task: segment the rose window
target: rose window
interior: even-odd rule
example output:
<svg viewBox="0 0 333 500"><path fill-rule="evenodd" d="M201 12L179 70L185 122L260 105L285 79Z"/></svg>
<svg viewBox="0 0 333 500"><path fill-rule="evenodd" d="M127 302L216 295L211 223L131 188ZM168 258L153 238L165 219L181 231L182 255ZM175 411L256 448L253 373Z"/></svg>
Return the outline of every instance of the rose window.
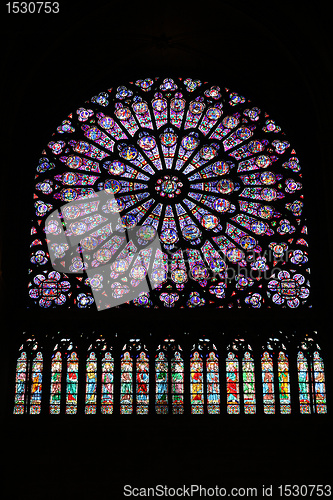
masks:
<svg viewBox="0 0 333 500"><path fill-rule="evenodd" d="M306 221L303 212L302 176L300 160L278 123L239 93L217 85L194 79L146 78L101 92L70 113L58 127L43 151L37 166L32 233L30 299L37 305L44 307L94 307L92 289L110 286L106 293L125 296L130 285L123 280L122 274L127 265L120 257L116 264L113 257L121 254L123 247L116 245L102 215L98 214L94 198L100 190L115 195L105 205L107 212L118 213L125 229L139 228L138 239L144 246L157 232L162 252L147 254L144 266L134 268L130 278L136 282L144 279L149 265L159 285L128 304L140 307L247 307L296 307L308 304L309 276ZM45 228L46 217L54 210L74 200L83 200L79 208L68 206L68 216L71 220L70 230L81 240L78 253L71 258L71 273L61 275L57 281L69 283L60 290L60 285L49 281L48 276L52 270L46 243L46 234L61 234L61 221L54 220ZM84 275L75 276L83 267L79 252L92 251L92 261L96 263L96 278L88 280ZM65 242L60 242L52 249L60 260L67 251ZM102 276L97 267L102 264L109 267L107 278ZM281 279L281 272L287 272L289 277Z"/></svg>

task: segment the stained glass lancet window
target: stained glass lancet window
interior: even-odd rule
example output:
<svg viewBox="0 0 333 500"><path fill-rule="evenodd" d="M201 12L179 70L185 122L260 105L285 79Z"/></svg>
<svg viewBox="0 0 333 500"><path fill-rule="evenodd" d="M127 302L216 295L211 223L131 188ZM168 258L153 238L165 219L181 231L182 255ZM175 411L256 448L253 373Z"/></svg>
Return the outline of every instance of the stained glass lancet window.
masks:
<svg viewBox="0 0 333 500"><path fill-rule="evenodd" d="M133 411L133 360L129 352L125 351L121 358L121 378L120 401L120 414L131 414Z"/></svg>
<svg viewBox="0 0 333 500"><path fill-rule="evenodd" d="M269 414L275 413L275 405L274 382L273 359L269 353L266 351L262 354L261 363L262 377L263 399L264 409L264 413Z"/></svg>
<svg viewBox="0 0 333 500"><path fill-rule="evenodd" d="M149 366L148 355L143 351L138 354L136 362L136 414L147 414L149 409Z"/></svg>
<svg viewBox="0 0 333 500"><path fill-rule="evenodd" d="M52 356L51 367L51 376L50 399L50 414L60 414L61 395L62 373L62 356L60 351L56 351Z"/></svg>
<svg viewBox="0 0 333 500"><path fill-rule="evenodd" d="M180 352L176 351L172 359L171 364L171 370L172 384L171 388L172 400L172 414L180 414L184 413L184 363Z"/></svg>
<svg viewBox="0 0 333 500"><path fill-rule="evenodd" d="M168 382L169 376L168 361L166 355L162 350L156 355L155 364L155 379L156 389L155 410L157 414L168 414L168 397L169 399L168 390Z"/></svg>
<svg viewBox="0 0 333 500"><path fill-rule="evenodd" d="M67 366L66 389L66 414L73 414L77 413L78 385L78 358L77 353L73 351L68 355L67 360Z"/></svg>
<svg viewBox="0 0 333 500"><path fill-rule="evenodd" d="M241 307L246 308L277 307L294 308L310 305L308 298L310 293L307 230L303 204L301 161L279 124L264 111L236 92L211 83L187 78L147 78L109 89L96 95L68 115L59 125L42 152L37 166L31 244L29 293L31 304L44 308L70 307L87 308L94 307L93 291L99 289L109 296L119 293L116 282L103 279L102 264L110 272L111 257L116 257L124 248L112 239L112 232L94 203L95 192L105 190L112 193L117 200L106 208L120 213L123 225L127 228L143 225L158 232L162 250L146 257L158 277L165 280L154 292L144 293L130 303L138 307ZM73 218L72 231L81 238L82 257L89 251L97 273L90 279L76 280L76 273L82 272L83 264L78 253L73 254L68 275L52 268L45 237L51 234L60 240L51 249L52 255L61 262L70 250L63 241L61 220L55 219L45 227L45 221L50 213L66 203L83 197L83 201ZM225 279L228 267L233 270L233 279Z"/></svg>
<svg viewBox="0 0 333 500"><path fill-rule="evenodd" d="M240 413L240 405L239 382L239 364L237 355L230 351L228 354L226 361L226 378L227 400L227 412L230 414L236 414Z"/></svg>
<svg viewBox="0 0 333 500"><path fill-rule="evenodd" d="M27 386L27 356L26 352L22 351L17 361L16 367L15 386L14 408L13 413L16 414L23 414L25 411L25 402Z"/></svg>
<svg viewBox="0 0 333 500"><path fill-rule="evenodd" d="M40 414L41 410L42 387L43 365L43 357L41 352L37 352L36 356L34 358L32 363L31 380L30 408L30 414Z"/></svg>
<svg viewBox="0 0 333 500"><path fill-rule="evenodd" d="M313 355L313 382L314 388L315 410L318 413L327 413L326 398L326 392L325 377L323 360L318 351L315 351Z"/></svg>
<svg viewBox="0 0 333 500"><path fill-rule="evenodd" d="M112 356L111 352L105 352L104 356L102 359L102 378L101 401L101 412L104 414L109 414L113 413L114 383L114 360Z"/></svg>
<svg viewBox="0 0 333 500"><path fill-rule="evenodd" d="M206 363L207 392L207 410L209 414L216 414L220 413L220 390L219 371L219 367L217 354L213 350L207 354Z"/></svg>
<svg viewBox="0 0 333 500"><path fill-rule="evenodd" d="M311 413L310 389L309 376L308 362L302 351L299 351L297 357L298 381L299 392L300 414L306 414Z"/></svg>
<svg viewBox="0 0 333 500"><path fill-rule="evenodd" d="M191 408L191 413L196 414L200 414L204 413L204 397L203 374L203 364L202 357L198 351L195 351L192 355L190 359L190 386Z"/></svg>
<svg viewBox="0 0 333 500"><path fill-rule="evenodd" d="M97 394L97 360L96 356L94 352L90 352L86 364L86 380L85 403L85 414L96 414Z"/></svg>
<svg viewBox="0 0 333 500"><path fill-rule="evenodd" d="M278 369L279 389L280 413L285 414L289 414L291 411L290 386L289 373L289 364L288 357L284 351L280 351L278 358Z"/></svg>
<svg viewBox="0 0 333 500"><path fill-rule="evenodd" d="M254 362L250 352L246 351L244 354L242 362L243 393L244 409L244 414L256 414L256 406L255 383L255 375Z"/></svg>

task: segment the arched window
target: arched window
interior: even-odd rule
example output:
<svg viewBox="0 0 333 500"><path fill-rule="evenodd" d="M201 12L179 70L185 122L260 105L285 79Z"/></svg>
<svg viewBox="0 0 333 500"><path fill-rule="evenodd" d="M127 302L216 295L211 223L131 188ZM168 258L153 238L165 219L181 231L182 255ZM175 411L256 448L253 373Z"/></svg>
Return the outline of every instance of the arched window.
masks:
<svg viewBox="0 0 333 500"><path fill-rule="evenodd" d="M133 411L133 360L130 354L127 350L121 357L121 380L120 403L120 410L121 414L131 414Z"/></svg>
<svg viewBox="0 0 333 500"><path fill-rule="evenodd" d="M228 414L236 414L240 413L240 406L239 383L239 364L237 355L232 352L229 352L226 361L226 378L227 400L227 410Z"/></svg>
<svg viewBox="0 0 333 500"><path fill-rule="evenodd" d="M256 406L255 383L255 373L253 357L249 351L246 351L243 356L242 364L243 386L244 414L256 414Z"/></svg>
<svg viewBox="0 0 333 500"><path fill-rule="evenodd" d="M137 414L148 414L149 410L149 357L145 346L136 340L132 340L130 343L124 346L125 351L122 355L120 364L121 370L120 405L120 414L132 414L133 412Z"/></svg>
<svg viewBox="0 0 333 500"><path fill-rule="evenodd" d="M206 354L206 367L207 389L207 410L209 414L220 414L220 390L219 371L218 358L215 352L212 351Z"/></svg>
<svg viewBox="0 0 333 500"><path fill-rule="evenodd" d="M315 351L313 355L313 372L314 386L315 408L317 413L327 413L326 400L326 392L325 377L323 360L318 351Z"/></svg>
<svg viewBox="0 0 333 500"><path fill-rule="evenodd" d="M97 360L96 356L94 352L90 352L86 362L86 381L85 404L85 414L96 414L97 394Z"/></svg>
<svg viewBox="0 0 333 500"><path fill-rule="evenodd" d="M67 355L67 366L66 389L66 414L73 414L77 413L78 379L78 357L76 352L72 352Z"/></svg>
<svg viewBox="0 0 333 500"><path fill-rule="evenodd" d="M180 352L176 351L171 361L171 370L172 384L171 388L172 400L172 414L182 414L184 411L184 363Z"/></svg>
<svg viewBox="0 0 333 500"><path fill-rule="evenodd" d="M27 386L27 356L26 352L22 351L17 361L16 367L15 388L14 407L13 414L21 414L25 413L25 402Z"/></svg>
<svg viewBox="0 0 333 500"><path fill-rule="evenodd" d="M60 414L61 395L62 373L62 356L60 351L56 351L52 356L51 367L51 377L50 400L50 414Z"/></svg>
<svg viewBox="0 0 333 500"><path fill-rule="evenodd" d="M297 357L298 380L299 394L300 412L303 414L308 414L312 413L323 414L327 413L326 392L325 376L323 359L317 350L314 350L312 346L313 339L307 339L302 344L303 351L299 350ZM315 347L319 347L317 344Z"/></svg>
<svg viewBox="0 0 333 500"><path fill-rule="evenodd" d="M136 366L136 410L137 414L147 414L149 409L149 363L147 354L143 350L137 355Z"/></svg>
<svg viewBox="0 0 333 500"><path fill-rule="evenodd" d="M203 377L203 364L202 357L198 351L195 351L192 355L190 359L190 386L191 408L191 413L196 414L200 414L204 413L204 400Z"/></svg>
<svg viewBox="0 0 333 500"><path fill-rule="evenodd" d="M274 382L273 360L269 352L266 351L262 354L261 361L262 379L263 395L264 413L269 414L275 413L275 405Z"/></svg>
<svg viewBox="0 0 333 500"><path fill-rule="evenodd" d="M278 369L279 389L280 413L287 414L291 412L290 388L289 373L289 364L288 357L284 351L280 351L278 358Z"/></svg>
<svg viewBox="0 0 333 500"><path fill-rule="evenodd" d="M156 355L155 362L155 378L156 390L155 409L157 414L168 414L169 384L169 374L168 361L166 355L162 350Z"/></svg>
<svg viewBox="0 0 333 500"><path fill-rule="evenodd" d="M298 381L300 410L301 414L306 414L311 413L310 391L309 376L308 363L306 358L303 352L299 351L297 357Z"/></svg>
<svg viewBox="0 0 333 500"><path fill-rule="evenodd" d="M41 410L42 388L43 364L43 357L41 352L37 352L36 356L34 357L32 362L31 379L30 407L30 414L40 414Z"/></svg>
<svg viewBox="0 0 333 500"><path fill-rule="evenodd" d="M268 114L238 93L211 83L189 78L145 78L99 93L71 113L60 124L43 151L37 166L34 202L35 217L32 229L29 294L32 303L43 308L73 307L77 308L112 307L113 300L129 297L130 287L136 288L148 272L151 287L120 307L193 307L250 308L271 307L294 308L307 305L310 291L306 223L303 212L301 165L298 156L279 125ZM143 269L135 259L119 264L120 255L135 243L124 241L123 232L138 227L136 249L142 249ZM156 232L162 249L150 250L143 247ZM64 223L67 236L77 237L81 252L73 251L64 237ZM117 232L108 219L111 213L119 213L121 222ZM94 200L101 191L111 198L100 206ZM119 282L128 268L132 281ZM85 269L88 277L75 280ZM54 210L61 210L52 218L48 217ZM83 199L74 206L64 204ZM52 241L49 249L45 238Z"/></svg>
<svg viewBox="0 0 333 500"><path fill-rule="evenodd" d="M182 357L178 349L181 349L179 345L177 347L174 343L174 339L164 339L164 343L158 346L157 353L155 356L155 410L156 414L182 414L184 411L184 365Z"/></svg>
<svg viewBox="0 0 333 500"><path fill-rule="evenodd" d="M110 351L105 353L102 359L102 377L101 400L101 412L104 414L109 414L113 413L114 395L114 360Z"/></svg>

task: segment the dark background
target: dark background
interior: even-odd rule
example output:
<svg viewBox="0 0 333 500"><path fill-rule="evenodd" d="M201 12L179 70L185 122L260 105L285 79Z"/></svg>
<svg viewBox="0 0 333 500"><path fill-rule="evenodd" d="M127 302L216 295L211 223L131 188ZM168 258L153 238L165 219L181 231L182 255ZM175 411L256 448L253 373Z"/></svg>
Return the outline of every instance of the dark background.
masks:
<svg viewBox="0 0 333 500"><path fill-rule="evenodd" d="M90 3L62 0L59 14L8 14L5 2L1 3L3 60L1 109L2 133L1 198L2 234L1 293L3 350L2 355L2 440L6 442L4 458L8 469L8 487L2 498L66 499L97 498L122 498L123 484L141 486L191 484L256 487L272 484L329 484L331 432L330 416L250 416L208 417L80 418L12 417L11 412L15 355L21 332L32 327L47 329L48 324L79 330L87 324L106 328L122 322L121 312L116 318L114 312L78 314L73 311L58 313L26 311L26 298L29 234L35 169L41 151L58 125L87 99L99 92L127 81L156 76L197 78L235 90L269 113L285 132L301 161L309 232L312 297L313 308L303 311L216 311L216 314L190 311L154 311L132 318L127 328L156 331L162 329L214 332L226 328L235 332L247 329L262 331L293 328L303 331L319 330L327 367L327 385L330 390L332 267L332 77L331 22L327 3L243 1L177 2L120 2L96 0Z"/></svg>

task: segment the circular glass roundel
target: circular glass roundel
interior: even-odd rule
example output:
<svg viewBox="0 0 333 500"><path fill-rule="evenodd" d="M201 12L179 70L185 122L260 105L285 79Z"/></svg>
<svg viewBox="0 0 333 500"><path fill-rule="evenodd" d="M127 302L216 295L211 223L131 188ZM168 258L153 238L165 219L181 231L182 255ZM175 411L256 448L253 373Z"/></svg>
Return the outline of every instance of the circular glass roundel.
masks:
<svg viewBox="0 0 333 500"><path fill-rule="evenodd" d="M147 307L219 307L223 308L298 307L308 303L310 285L307 249L307 230L303 212L302 178L300 161L280 126L264 111L240 94L216 84L193 79L145 78L102 91L66 116L45 146L36 169L35 220L32 229L31 281L28 288L31 300L42 307L77 307L79 294L89 297L83 302L93 308L94 290L122 298L149 276L154 289L129 304ZM80 245L71 258L69 274L61 273L61 264L54 273L49 256L45 235L59 236L59 240L51 250L60 263L64 261L68 243L63 239L64 224L59 217L44 225L48 215L60 207L67 222L66 231ZM96 271L96 276L85 277L82 271L88 267ZM160 245L158 251L151 246L157 234ZM118 221L114 228L109 224L108 213ZM98 191L105 194L100 206L96 198ZM79 257L86 259L87 266L80 264ZM133 242L125 238L127 234L133 234ZM136 261L136 254L140 249L140 261Z"/></svg>

